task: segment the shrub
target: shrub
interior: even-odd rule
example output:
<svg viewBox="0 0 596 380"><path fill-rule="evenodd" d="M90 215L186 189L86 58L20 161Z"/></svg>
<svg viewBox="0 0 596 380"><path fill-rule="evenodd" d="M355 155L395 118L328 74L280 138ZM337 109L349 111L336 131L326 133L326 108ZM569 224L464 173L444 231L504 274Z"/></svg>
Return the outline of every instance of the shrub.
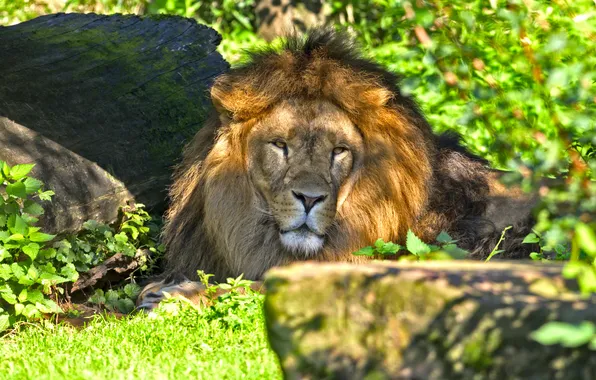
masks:
<svg viewBox="0 0 596 380"><path fill-rule="evenodd" d="M80 272L84 272L118 252L141 261L141 269L149 269L148 255L138 255L142 251L153 252L153 261L163 253L163 247L157 243L159 227L152 223L152 217L139 205L122 207L119 220L112 226L92 221L85 221L82 232L58 239L53 235L44 233L35 225L44 211L38 201L50 201L54 192L44 191L42 182L28 175L35 165L29 164L10 166L0 160L0 332L20 321L40 320L44 315L63 312L57 303L64 292L63 284L76 281ZM108 291L106 296L108 301L102 302L100 295L91 300L111 310L131 311L132 300L138 292L136 285L132 284L120 291Z"/></svg>
<svg viewBox="0 0 596 380"><path fill-rule="evenodd" d="M74 281L79 277L73 263L58 263L52 259L57 251L48 244L55 236L41 232L39 227L34 226L39 216L43 214L43 209L36 200L49 201L54 192L43 191L41 181L27 176L34 164L10 166L0 160L0 332L19 320L39 319L44 313L57 313L61 311L55 301L57 294L64 291L58 285L65 282Z"/></svg>

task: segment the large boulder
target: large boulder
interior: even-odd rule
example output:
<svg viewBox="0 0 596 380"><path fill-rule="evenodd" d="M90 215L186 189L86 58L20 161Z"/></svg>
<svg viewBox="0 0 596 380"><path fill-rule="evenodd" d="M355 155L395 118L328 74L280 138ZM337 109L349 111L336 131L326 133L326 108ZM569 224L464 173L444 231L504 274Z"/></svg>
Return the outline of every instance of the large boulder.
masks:
<svg viewBox="0 0 596 380"><path fill-rule="evenodd" d="M172 16L145 17L116 15L110 16L91 14L57 14L42 17L10 27L0 27L0 44L2 51L0 62L0 159L12 164L32 162L38 164L32 173L57 193L53 203L47 206L44 226L53 231L75 230L87 219L112 220L117 214L118 207L131 198L159 211L163 210L172 169L185 142L200 128L210 109L208 90L214 78L227 69L228 65L216 50L221 38L214 30L189 19Z"/></svg>
<svg viewBox="0 0 596 380"><path fill-rule="evenodd" d="M287 379L515 379L590 379L596 374L596 355L588 347L566 348L559 345L545 346L531 339L530 334L548 321L558 321L576 324L585 321L596 322L596 298L583 299L572 290L577 285L560 277L561 266L514 263L455 262L345 264L315 263L298 264L271 270L266 277L265 315L270 344L279 357L284 374Z"/></svg>

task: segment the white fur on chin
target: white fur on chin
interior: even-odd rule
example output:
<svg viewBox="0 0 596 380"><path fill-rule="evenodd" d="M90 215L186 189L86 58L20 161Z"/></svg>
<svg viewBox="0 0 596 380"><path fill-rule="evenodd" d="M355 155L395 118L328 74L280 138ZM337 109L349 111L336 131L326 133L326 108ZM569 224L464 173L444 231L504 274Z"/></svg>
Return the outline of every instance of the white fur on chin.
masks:
<svg viewBox="0 0 596 380"><path fill-rule="evenodd" d="M321 250L324 244L324 238L310 231L297 230L280 233L280 239L285 248L286 248L294 253L301 253L308 257L314 255Z"/></svg>

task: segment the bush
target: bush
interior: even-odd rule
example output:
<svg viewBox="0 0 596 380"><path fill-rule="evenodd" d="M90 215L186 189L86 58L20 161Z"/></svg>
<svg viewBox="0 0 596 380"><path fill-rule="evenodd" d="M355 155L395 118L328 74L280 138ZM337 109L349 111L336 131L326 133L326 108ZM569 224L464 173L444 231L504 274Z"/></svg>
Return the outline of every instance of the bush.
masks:
<svg viewBox="0 0 596 380"><path fill-rule="evenodd" d="M34 226L39 216L43 214L43 209L35 200L49 201L54 192L43 191L41 181L27 176L34 165L16 165L11 167L0 160L0 331L4 330L20 319L39 319L44 313L57 313L61 311L55 301L57 293L64 292L58 285L65 282L74 281L79 277L73 263L57 263L52 259L57 251L48 244L55 236L41 232L39 228Z"/></svg>
<svg viewBox="0 0 596 380"><path fill-rule="evenodd" d="M66 290L60 285L76 281L79 274L101 263L107 258L117 253L132 257L137 255L143 269L148 269L147 255L138 255L143 251L153 252L154 259L163 253L163 246L157 244L158 226L151 223L152 217L139 205L122 207L120 219L112 226L92 221L85 222L84 228L80 233L57 239L55 235L43 233L35 224L44 212L38 201L51 201L52 191L44 191L42 182L28 175L34 166L30 164L10 166L0 160L0 332L20 321L40 320L45 314L62 313L57 303ZM109 292L107 305L130 311L132 300L138 293L138 287L131 285L123 289L122 297Z"/></svg>

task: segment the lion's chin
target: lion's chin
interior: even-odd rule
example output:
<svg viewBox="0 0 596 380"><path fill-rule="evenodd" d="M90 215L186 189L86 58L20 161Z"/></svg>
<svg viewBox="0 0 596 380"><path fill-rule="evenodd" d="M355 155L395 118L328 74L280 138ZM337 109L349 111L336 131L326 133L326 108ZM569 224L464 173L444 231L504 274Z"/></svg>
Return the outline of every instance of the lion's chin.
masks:
<svg viewBox="0 0 596 380"><path fill-rule="evenodd" d="M295 254L300 254L309 257L314 255L321 250L324 244L324 238L309 230L304 228L300 228L295 230L283 232L280 232L280 238L284 247Z"/></svg>

